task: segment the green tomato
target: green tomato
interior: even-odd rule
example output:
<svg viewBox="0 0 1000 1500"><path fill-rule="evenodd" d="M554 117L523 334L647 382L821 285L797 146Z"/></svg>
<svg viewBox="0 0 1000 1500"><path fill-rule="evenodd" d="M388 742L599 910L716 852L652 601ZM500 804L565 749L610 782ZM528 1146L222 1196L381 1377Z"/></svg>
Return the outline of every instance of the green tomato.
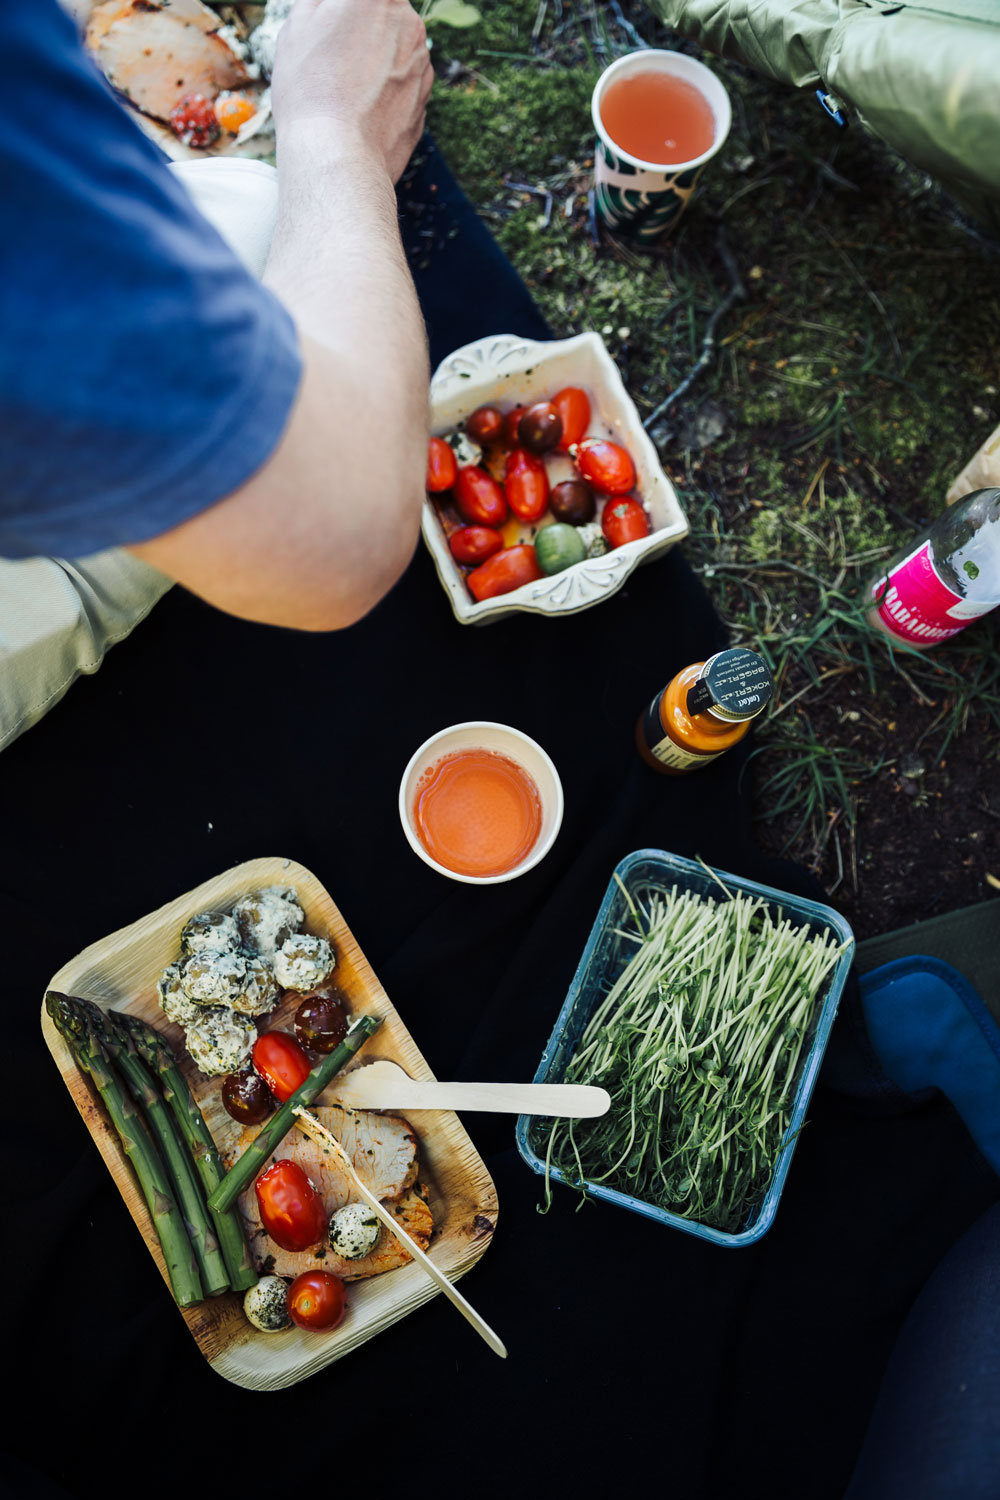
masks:
<svg viewBox="0 0 1000 1500"><path fill-rule="evenodd" d="M577 528L567 523L554 523L541 528L535 540L535 554L539 566L546 575L555 574L583 560L586 555L586 546Z"/></svg>

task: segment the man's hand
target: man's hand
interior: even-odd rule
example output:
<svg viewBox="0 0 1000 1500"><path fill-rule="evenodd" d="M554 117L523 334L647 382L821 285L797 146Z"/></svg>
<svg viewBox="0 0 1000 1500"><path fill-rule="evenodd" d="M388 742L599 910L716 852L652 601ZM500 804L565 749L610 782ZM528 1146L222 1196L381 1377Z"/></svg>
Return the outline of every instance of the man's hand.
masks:
<svg viewBox="0 0 1000 1500"><path fill-rule="evenodd" d="M337 629L360 618L378 602L410 561L419 532L428 436L428 368L424 327L400 241L394 182L401 175L421 129L431 75L422 25L407 0L298 0L280 35L273 82L280 208L264 281L285 303L297 323L305 357L302 387L285 434L268 463L241 489L172 531L130 550L220 608L251 619L312 630Z"/></svg>
<svg viewBox="0 0 1000 1500"><path fill-rule="evenodd" d="M304 131L312 135L315 148L360 145L365 158L370 153L383 162L392 182L398 181L421 134L433 77L424 26L408 0L297 0L280 33L272 81L272 104L279 143Z"/></svg>

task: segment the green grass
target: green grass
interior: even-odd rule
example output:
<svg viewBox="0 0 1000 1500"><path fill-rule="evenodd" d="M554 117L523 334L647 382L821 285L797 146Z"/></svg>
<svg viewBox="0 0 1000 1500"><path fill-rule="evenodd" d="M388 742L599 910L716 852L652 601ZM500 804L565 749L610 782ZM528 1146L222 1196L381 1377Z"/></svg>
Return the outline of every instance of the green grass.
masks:
<svg viewBox="0 0 1000 1500"><path fill-rule="evenodd" d="M717 327L714 357L690 391L650 429L692 524L685 550L737 641L759 648L774 666L779 690L752 761L764 834L836 881L857 879L858 806L885 762L915 746L894 743L892 726L920 712L916 746L937 769L956 742L978 736L983 777L996 773L1000 723L1000 657L995 616L927 654L893 648L864 621L859 594L878 563L941 511L949 482L1000 420L1000 288L997 253L938 192L855 124L839 133L806 90L799 94L709 57L734 99L733 132L673 236L655 253L640 254L589 233L587 202L594 145L588 99L602 67L638 42L698 51L663 28L642 4L597 0L501 0L484 6L481 24L462 31L433 28L439 83L430 109L430 124L455 171L559 336L592 328L602 333L645 420L697 362L707 322L731 286L717 238L720 227L747 291ZM708 415L716 436L700 448L697 418Z"/></svg>

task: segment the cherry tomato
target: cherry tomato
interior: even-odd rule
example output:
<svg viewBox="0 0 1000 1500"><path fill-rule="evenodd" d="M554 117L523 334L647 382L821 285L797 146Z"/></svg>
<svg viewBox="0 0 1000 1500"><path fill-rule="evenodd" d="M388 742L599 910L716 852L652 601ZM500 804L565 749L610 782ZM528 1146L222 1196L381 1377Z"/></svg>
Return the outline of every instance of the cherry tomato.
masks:
<svg viewBox="0 0 1000 1500"><path fill-rule="evenodd" d="M583 479L569 479L553 487L549 499L550 509L557 520L577 525L592 521L596 512L596 499L590 486Z"/></svg>
<svg viewBox="0 0 1000 1500"><path fill-rule="evenodd" d="M225 1077L221 1092L223 1106L231 1117L243 1123L260 1123L276 1108L276 1102L263 1078L249 1065Z"/></svg>
<svg viewBox="0 0 1000 1500"><path fill-rule="evenodd" d="M348 1022L345 1006L332 994L317 993L305 997L296 1010L293 1024L296 1037L303 1046L324 1054L333 1050L346 1034Z"/></svg>
<svg viewBox="0 0 1000 1500"><path fill-rule="evenodd" d="M297 1040L291 1034L274 1029L259 1036L253 1045L251 1054L254 1067L277 1099L281 1101L287 1100L305 1080L311 1070L310 1061Z"/></svg>
<svg viewBox="0 0 1000 1500"><path fill-rule="evenodd" d="M625 495L634 487L636 478L634 464L629 454L617 444L604 439L586 439L576 446L573 457L583 477L601 494L614 495Z"/></svg>
<svg viewBox="0 0 1000 1500"><path fill-rule="evenodd" d="M496 407L484 406L472 411L465 424L468 435L474 442L484 445L497 441L501 436L504 422L503 414Z"/></svg>
<svg viewBox="0 0 1000 1500"><path fill-rule="evenodd" d="M238 91L223 91L214 102L214 112L219 125L230 134L237 134L242 126L256 114L257 108L253 101L245 94Z"/></svg>
<svg viewBox="0 0 1000 1500"><path fill-rule="evenodd" d="M632 498L610 499L604 509L601 520L602 531L611 548L615 548L648 535L650 529L647 515L640 503Z"/></svg>
<svg viewBox="0 0 1000 1500"><path fill-rule="evenodd" d="M485 469L475 465L466 465L459 470L455 488L455 499L459 511L466 521L474 525L496 527L502 525L508 515L507 503L500 485Z"/></svg>
<svg viewBox="0 0 1000 1500"><path fill-rule="evenodd" d="M182 142L194 148L204 149L211 145L220 135L220 125L215 113L214 103L199 91L184 96L172 109L169 116L170 127Z"/></svg>
<svg viewBox="0 0 1000 1500"><path fill-rule="evenodd" d="M346 1309L344 1283L331 1273L320 1270L312 1270L301 1274L291 1283L288 1294L288 1313L295 1324L305 1329L316 1331L328 1331L336 1327L343 1319Z"/></svg>
<svg viewBox="0 0 1000 1500"><path fill-rule="evenodd" d="M431 437L429 441L426 481L426 489L432 493L440 493L452 488L458 476L458 466L454 452L445 440L439 437Z"/></svg>
<svg viewBox="0 0 1000 1500"><path fill-rule="evenodd" d="M503 548L503 539L500 532L490 527L480 526L466 526L454 531L449 537L449 547L456 560L463 565L478 565Z"/></svg>
<svg viewBox="0 0 1000 1500"><path fill-rule="evenodd" d="M520 444L533 453L539 454L555 449L562 437L562 420L549 402L539 402L528 408L519 419L517 431Z"/></svg>
<svg viewBox="0 0 1000 1500"><path fill-rule="evenodd" d="M255 1190L263 1226L269 1235L281 1249L293 1252L303 1251L325 1239L328 1232L328 1218L321 1198L307 1175L297 1163L289 1159L279 1159L255 1180Z"/></svg>
<svg viewBox="0 0 1000 1500"><path fill-rule="evenodd" d="M591 410L590 402L586 392L579 388L567 387L555 394L550 403L562 421L562 436L557 446L560 450L565 451L582 439L590 422Z"/></svg>
<svg viewBox="0 0 1000 1500"><path fill-rule="evenodd" d="M531 522L539 520L544 513L549 496L549 482L544 462L538 457L523 448L516 448L509 453L505 462L504 489L507 501L513 514L522 521Z"/></svg>
<svg viewBox="0 0 1000 1500"><path fill-rule="evenodd" d="M518 430L520 419L527 408L519 404L506 414L503 425L503 440L510 447L515 447L519 444Z"/></svg>
<svg viewBox="0 0 1000 1500"><path fill-rule="evenodd" d="M506 593L528 582L535 581L544 576L536 558L534 547L528 544L522 544L501 550L468 575L466 580L475 600L480 601Z"/></svg>

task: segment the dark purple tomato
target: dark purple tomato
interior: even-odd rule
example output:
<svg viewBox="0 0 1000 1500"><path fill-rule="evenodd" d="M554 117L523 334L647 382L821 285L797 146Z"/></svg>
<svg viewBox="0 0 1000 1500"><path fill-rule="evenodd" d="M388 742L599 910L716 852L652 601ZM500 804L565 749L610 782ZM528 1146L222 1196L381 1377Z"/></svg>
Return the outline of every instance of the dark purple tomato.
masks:
<svg viewBox="0 0 1000 1500"><path fill-rule="evenodd" d="M563 434L563 424L558 412L549 402L540 402L529 407L520 418L518 424L518 434L521 446L536 454L546 452L558 446Z"/></svg>
<svg viewBox="0 0 1000 1500"><path fill-rule="evenodd" d="M596 499L593 491L587 483L580 479L569 479L552 488L549 498L549 506L557 520L575 525L579 525L592 521L596 513Z"/></svg>
<svg viewBox="0 0 1000 1500"><path fill-rule="evenodd" d="M222 1103L231 1117L242 1123L259 1123L275 1110L276 1102L267 1085L253 1067L249 1065L227 1076L222 1084Z"/></svg>
<svg viewBox="0 0 1000 1500"><path fill-rule="evenodd" d="M329 994L314 994L306 997L296 1011L293 1024L296 1037L303 1046L320 1053L329 1053L340 1043L347 1031L348 1021L346 1009L342 1003Z"/></svg>
<svg viewBox="0 0 1000 1500"><path fill-rule="evenodd" d="M503 414L496 408L484 405L472 412L466 422L466 431L473 441L481 445L486 445L498 440L502 435L504 419Z"/></svg>

